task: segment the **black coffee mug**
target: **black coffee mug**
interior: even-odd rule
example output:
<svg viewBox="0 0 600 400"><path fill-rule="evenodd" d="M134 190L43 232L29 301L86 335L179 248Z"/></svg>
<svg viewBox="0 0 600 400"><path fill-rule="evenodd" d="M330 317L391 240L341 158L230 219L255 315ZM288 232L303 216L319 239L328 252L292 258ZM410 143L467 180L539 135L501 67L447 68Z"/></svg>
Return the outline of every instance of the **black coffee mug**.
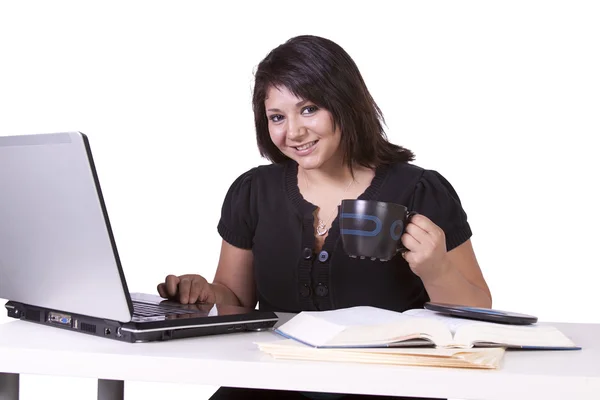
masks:
<svg viewBox="0 0 600 400"><path fill-rule="evenodd" d="M398 253L408 250L402 244L400 239L415 212L410 212L405 206L395 203L367 200L346 199L341 201L339 220L341 237L344 251L352 257L376 259L383 261L389 260Z"/></svg>

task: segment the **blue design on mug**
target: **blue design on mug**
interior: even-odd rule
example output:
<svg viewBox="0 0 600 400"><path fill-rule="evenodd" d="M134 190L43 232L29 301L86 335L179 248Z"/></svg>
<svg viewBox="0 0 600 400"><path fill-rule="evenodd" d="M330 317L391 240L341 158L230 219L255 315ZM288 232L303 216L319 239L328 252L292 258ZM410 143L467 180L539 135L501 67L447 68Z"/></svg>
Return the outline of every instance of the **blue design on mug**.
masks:
<svg viewBox="0 0 600 400"><path fill-rule="evenodd" d="M401 236L400 234L396 234L395 231L397 226L400 226L400 232L402 232L404 228L404 224L402 220L397 220L393 222L390 228L390 235L393 239L393 240L397 241L399 240Z"/></svg>
<svg viewBox="0 0 600 400"><path fill-rule="evenodd" d="M340 217L344 219L352 219L369 220L375 222L376 225L374 229L370 231L365 230L351 229L342 229L340 234L346 235L350 235L365 236L370 237L377 236L380 232L382 228L382 223L380 219L376 216L360 214L348 213L342 213Z"/></svg>

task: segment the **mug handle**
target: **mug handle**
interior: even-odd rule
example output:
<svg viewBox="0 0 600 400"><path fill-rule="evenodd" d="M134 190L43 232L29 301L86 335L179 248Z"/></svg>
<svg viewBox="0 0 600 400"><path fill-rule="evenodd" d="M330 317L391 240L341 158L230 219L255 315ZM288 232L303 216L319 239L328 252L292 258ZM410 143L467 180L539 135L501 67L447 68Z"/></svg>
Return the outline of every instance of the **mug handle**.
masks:
<svg viewBox="0 0 600 400"><path fill-rule="evenodd" d="M396 252L404 253L408 251L410 251L402 245L401 240L399 237L398 242L398 246L396 250ZM417 212L413 211L408 211L406 215L406 225L408 225L409 224L413 216L418 214Z"/></svg>

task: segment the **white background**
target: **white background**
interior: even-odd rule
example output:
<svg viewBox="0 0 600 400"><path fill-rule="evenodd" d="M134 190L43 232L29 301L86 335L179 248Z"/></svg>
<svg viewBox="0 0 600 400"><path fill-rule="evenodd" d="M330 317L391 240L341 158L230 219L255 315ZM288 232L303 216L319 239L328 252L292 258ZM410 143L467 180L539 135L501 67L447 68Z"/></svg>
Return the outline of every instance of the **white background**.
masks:
<svg viewBox="0 0 600 400"><path fill-rule="evenodd" d="M322 35L336 41L352 55L385 116L389 139L415 151L418 165L440 171L457 189L472 225L474 248L493 294L494 307L534 314L544 321L600 322L598 291L600 204L597 175L600 165L595 144L600 133L600 8L598 3L575 1L507 1L371 2L338 1L308 2L192 2L180 1L108 2L2 2L0 6L0 135L79 130L89 135L125 273L131 291L152 291L166 274L200 273L212 279L218 259L220 240L216 229L223 197L233 179L256 164L266 163L256 151L251 106L252 73L259 62L273 47L298 34ZM56 381L63 399L95 398L94 380L22 376L22 400L47 397L47 386ZM160 399L168 395L206 399L214 389L206 387L127 383L125 395L132 399Z"/></svg>

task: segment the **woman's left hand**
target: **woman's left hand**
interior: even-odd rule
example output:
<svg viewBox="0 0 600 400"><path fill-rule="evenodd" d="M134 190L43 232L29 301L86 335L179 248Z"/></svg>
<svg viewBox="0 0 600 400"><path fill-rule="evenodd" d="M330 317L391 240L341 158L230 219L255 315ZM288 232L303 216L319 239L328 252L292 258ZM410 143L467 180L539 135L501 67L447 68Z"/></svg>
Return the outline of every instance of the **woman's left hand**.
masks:
<svg viewBox="0 0 600 400"><path fill-rule="evenodd" d="M402 255L409 265L413 272L423 280L435 280L444 274L447 268L446 257L447 252L446 247L446 240L444 231L424 215L416 214L410 220L401 239L402 244L409 250L403 253Z"/></svg>

